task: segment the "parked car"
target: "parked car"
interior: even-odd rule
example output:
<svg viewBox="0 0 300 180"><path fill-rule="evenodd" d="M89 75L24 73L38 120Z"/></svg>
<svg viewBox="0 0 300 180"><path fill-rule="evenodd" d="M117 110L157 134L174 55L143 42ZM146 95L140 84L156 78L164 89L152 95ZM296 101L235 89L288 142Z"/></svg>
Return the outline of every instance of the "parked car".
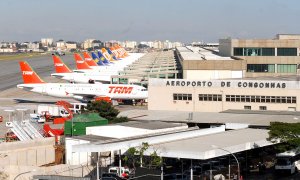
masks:
<svg viewBox="0 0 300 180"><path fill-rule="evenodd" d="M117 175L119 174L113 173L103 173L101 179L102 180L124 180Z"/></svg>

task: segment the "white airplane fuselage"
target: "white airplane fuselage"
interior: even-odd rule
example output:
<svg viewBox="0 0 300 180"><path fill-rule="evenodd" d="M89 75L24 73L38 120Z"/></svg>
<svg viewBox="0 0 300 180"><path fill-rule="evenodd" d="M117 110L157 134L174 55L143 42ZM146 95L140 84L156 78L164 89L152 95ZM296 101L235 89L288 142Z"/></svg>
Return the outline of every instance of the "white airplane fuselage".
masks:
<svg viewBox="0 0 300 180"><path fill-rule="evenodd" d="M75 73L76 72L72 73L53 73L50 75L70 82L79 83L86 83L84 84L91 83L110 83L111 79L111 75L104 75L104 73L91 72L87 73L79 73L81 72Z"/></svg>
<svg viewBox="0 0 300 180"><path fill-rule="evenodd" d="M73 98L77 99L88 100L92 99L96 97L109 97L112 99L148 99L148 93L147 89L141 86L133 85L108 84L80 84L58 83L41 83L39 84L21 84L17 85L17 87L25 90L42 94L57 97L62 97Z"/></svg>

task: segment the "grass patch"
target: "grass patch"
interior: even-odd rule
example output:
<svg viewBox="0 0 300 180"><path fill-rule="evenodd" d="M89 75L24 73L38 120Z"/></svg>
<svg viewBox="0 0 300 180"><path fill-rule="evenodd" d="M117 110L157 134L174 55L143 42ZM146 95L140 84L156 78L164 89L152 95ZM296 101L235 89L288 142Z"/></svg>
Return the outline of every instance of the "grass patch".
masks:
<svg viewBox="0 0 300 180"><path fill-rule="evenodd" d="M13 53L14 54L0 54L0 60L14 60L22 58L27 58L38 57L47 55L48 54L34 53L21 53L17 54Z"/></svg>

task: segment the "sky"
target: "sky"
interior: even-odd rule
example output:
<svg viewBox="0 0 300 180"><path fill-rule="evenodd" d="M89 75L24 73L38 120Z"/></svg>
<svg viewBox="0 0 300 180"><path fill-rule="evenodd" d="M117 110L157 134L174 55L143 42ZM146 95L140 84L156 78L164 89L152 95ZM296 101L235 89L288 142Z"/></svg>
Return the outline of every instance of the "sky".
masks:
<svg viewBox="0 0 300 180"><path fill-rule="evenodd" d="M89 38L105 41L110 40L118 40L122 41L126 40L145 41L162 40L179 41L187 43L196 41L213 42L218 42L218 39L227 37L245 39L249 38L262 39L274 38L276 34L282 33L287 34L300 34L300 0L294 0L194 0L108 0L104 1L100 0L0 0L0 41L33 41L48 37L57 40L62 39L68 41L82 41Z"/></svg>

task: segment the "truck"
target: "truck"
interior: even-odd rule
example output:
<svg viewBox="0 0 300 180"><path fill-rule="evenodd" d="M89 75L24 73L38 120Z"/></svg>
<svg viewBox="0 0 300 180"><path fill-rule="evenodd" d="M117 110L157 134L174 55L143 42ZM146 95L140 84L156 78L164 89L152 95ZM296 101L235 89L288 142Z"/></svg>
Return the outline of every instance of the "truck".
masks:
<svg viewBox="0 0 300 180"><path fill-rule="evenodd" d="M59 105L51 104L40 104L39 106L38 104L37 110L37 114L38 114L50 117L51 118L61 117L65 117L69 116L69 113L65 110L63 106Z"/></svg>

